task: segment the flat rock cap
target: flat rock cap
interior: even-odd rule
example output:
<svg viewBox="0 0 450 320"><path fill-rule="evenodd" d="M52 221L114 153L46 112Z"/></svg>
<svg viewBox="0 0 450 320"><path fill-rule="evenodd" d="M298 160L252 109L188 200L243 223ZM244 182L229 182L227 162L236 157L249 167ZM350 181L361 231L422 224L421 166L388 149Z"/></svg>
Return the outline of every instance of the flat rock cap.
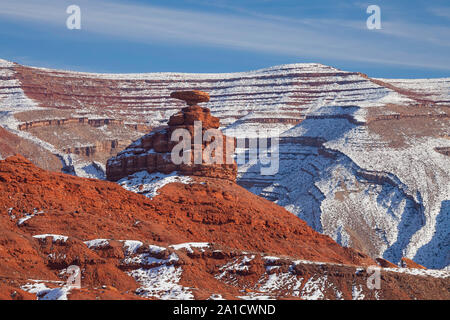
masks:
<svg viewBox="0 0 450 320"><path fill-rule="evenodd" d="M173 98L185 101L188 105L195 105L199 103L207 102L211 99L210 98L209 94L205 92L197 90L192 90L194 91L176 91L171 93L170 97Z"/></svg>

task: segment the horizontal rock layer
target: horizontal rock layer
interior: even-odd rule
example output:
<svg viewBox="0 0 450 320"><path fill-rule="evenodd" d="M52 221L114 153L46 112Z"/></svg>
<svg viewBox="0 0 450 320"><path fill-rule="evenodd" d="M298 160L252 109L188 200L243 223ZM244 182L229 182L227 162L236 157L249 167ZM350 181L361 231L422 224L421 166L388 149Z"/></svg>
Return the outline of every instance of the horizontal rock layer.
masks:
<svg viewBox="0 0 450 320"><path fill-rule="evenodd" d="M111 181L116 181L136 172L145 170L150 173L156 172L169 173L176 171L180 174L224 179L236 181L237 166L233 158L235 143L234 138L223 136L218 129L220 124L218 118L212 116L209 109L194 105L185 108L170 117L167 128L146 135L135 142L112 158L108 160L106 169L107 179ZM171 153L173 148L180 142L171 140L174 132L179 129L186 130L190 140L186 142L189 149L189 163L174 164ZM214 152L222 152L222 157L217 160L221 163L211 163L204 157L208 147L213 141L204 140L206 132L211 129L215 129L217 134L222 136L222 144L217 146ZM200 142L196 147L195 134L200 135ZM200 162L195 160L197 152L201 153L199 156ZM201 127L194 129L197 122Z"/></svg>

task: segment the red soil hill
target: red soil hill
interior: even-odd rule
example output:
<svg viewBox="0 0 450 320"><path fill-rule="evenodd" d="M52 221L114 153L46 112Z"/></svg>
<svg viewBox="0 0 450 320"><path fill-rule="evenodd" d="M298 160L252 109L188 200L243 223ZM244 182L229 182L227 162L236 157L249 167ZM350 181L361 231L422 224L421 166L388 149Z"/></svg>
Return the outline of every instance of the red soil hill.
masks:
<svg viewBox="0 0 450 320"><path fill-rule="evenodd" d="M161 188L159 196L150 200L141 195L127 191L114 183L50 172L40 169L21 156L14 156L0 162L0 211L3 219L10 220L1 226L13 232L19 229L31 235L38 234L57 234L66 235L84 240L99 238L150 240L164 244L170 244L191 241L207 241L242 250L251 250L318 261L325 261L359 265L375 263L369 258L351 249L343 248L327 236L317 233L304 222L284 209L269 201L256 196L234 183L226 180L207 178L197 178L199 183L189 184L173 183ZM16 221L34 212L41 212L18 227Z"/></svg>
<svg viewBox="0 0 450 320"><path fill-rule="evenodd" d="M282 276L287 272L297 279L303 279L302 292L308 293L307 281L323 276L334 283L346 299L352 299L352 287L356 282L367 298L446 298L445 290L448 280L383 272L383 292L378 294L365 288L367 275L356 266L375 265L374 261L352 249L343 248L328 237L315 232L302 221L276 204L258 197L228 180L199 177L192 184L171 183L159 190L160 194L151 200L141 195L127 191L115 183L76 177L42 170L21 156L14 156L0 162L0 299L26 299L34 297L21 289L33 279L45 279L49 287L57 288L56 281L64 281L64 270L70 265L80 265L83 275L81 290L70 290L69 299L141 299L136 293L142 285L127 272L142 267L126 264L127 256L120 240L138 240L144 243L169 248L168 245L190 242L213 242L213 247L203 250L185 251L178 249L168 249L164 254L152 253L148 260L166 264L170 253L176 251L180 261L175 262L175 267L184 270L179 284L187 288L194 288L193 297L203 300L218 292L225 298L234 298L245 295L258 294L260 277L267 277L268 260L260 258L267 254L286 258L285 266L276 261ZM106 246L93 249L82 241L111 238ZM299 293L288 286L278 290L279 297L296 298ZM59 239L49 236L39 239L32 236L44 234L65 235L68 239ZM293 263L295 259L329 262L329 264ZM324 297L333 299L335 290L333 285L324 291ZM136 254L148 254L144 246ZM241 264L246 267L234 269L233 264ZM255 256L254 260L247 262L249 256ZM222 268L226 264L231 267Z"/></svg>

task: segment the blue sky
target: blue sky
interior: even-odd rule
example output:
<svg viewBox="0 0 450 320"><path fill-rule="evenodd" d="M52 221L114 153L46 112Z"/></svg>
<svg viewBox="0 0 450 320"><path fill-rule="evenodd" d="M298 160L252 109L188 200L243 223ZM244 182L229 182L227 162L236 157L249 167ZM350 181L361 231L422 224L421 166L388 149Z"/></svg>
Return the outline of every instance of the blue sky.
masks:
<svg viewBox="0 0 450 320"><path fill-rule="evenodd" d="M450 0L420 1L398 1L278 0L216 0L212 1L200 0L179 1L173 0L133 1L111 0L0 0L0 58L28 65L93 72L228 72L252 70L281 64L304 62L318 62L346 70L363 72L375 77L399 78L450 77ZM81 8L81 30L70 30L66 28L66 8L73 3ZM368 16L366 10L371 3L381 7L381 30L367 30L366 23Z"/></svg>

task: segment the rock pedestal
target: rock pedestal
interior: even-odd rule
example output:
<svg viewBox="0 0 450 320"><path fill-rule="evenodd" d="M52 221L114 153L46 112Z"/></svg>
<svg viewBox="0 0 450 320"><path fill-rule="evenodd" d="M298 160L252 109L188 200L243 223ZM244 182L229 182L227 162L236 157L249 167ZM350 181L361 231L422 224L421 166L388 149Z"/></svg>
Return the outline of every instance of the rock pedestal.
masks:
<svg viewBox="0 0 450 320"><path fill-rule="evenodd" d="M209 94L199 91L181 91L172 93L171 97L186 101L188 106L170 117L167 127L160 130L151 132L133 143L114 157L108 160L106 168L107 180L116 181L136 172L145 170L150 173L159 172L166 174L177 171L181 175L202 176L236 181L237 165L231 158L234 153L235 143L234 138L223 136L223 144L215 149L222 152L223 158L215 163L208 162L204 150L213 142L204 140L206 131L213 132L209 129L216 129L215 133L219 133L218 129L220 125L219 118L212 116L208 108L202 107L196 104L209 101ZM178 129L184 129L190 134L191 158L190 163L175 164L172 160L171 151L180 141L171 141L172 133ZM202 139L196 149L202 151L203 158L200 165L194 163L194 133L201 134ZM194 128L196 123L201 125L201 132L199 126Z"/></svg>

